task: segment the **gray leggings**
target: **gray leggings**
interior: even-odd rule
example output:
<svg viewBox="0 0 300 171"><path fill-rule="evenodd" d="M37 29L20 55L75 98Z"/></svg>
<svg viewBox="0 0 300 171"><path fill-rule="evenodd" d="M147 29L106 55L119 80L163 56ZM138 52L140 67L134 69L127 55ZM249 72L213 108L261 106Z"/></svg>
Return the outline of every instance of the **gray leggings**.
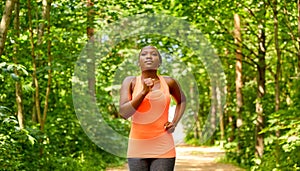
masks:
<svg viewBox="0 0 300 171"><path fill-rule="evenodd" d="M175 157L173 158L128 158L128 162L129 168L130 171L172 171L174 170L175 162Z"/></svg>

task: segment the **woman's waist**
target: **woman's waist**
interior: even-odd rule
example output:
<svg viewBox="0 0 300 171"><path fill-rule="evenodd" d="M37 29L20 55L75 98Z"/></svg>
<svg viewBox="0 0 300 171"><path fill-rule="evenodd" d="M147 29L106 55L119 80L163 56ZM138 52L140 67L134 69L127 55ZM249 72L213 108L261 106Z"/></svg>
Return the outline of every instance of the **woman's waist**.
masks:
<svg viewBox="0 0 300 171"><path fill-rule="evenodd" d="M130 132L130 138L146 139L156 137L158 137L166 133L167 133L163 125L161 125L154 127L147 127L135 126L133 125Z"/></svg>
<svg viewBox="0 0 300 171"><path fill-rule="evenodd" d="M137 131L134 130L130 132L129 138L132 139L142 139L146 140L155 139L160 139L160 137L166 137L166 136L171 138L172 136L173 135L164 130L154 131L139 131L141 130Z"/></svg>

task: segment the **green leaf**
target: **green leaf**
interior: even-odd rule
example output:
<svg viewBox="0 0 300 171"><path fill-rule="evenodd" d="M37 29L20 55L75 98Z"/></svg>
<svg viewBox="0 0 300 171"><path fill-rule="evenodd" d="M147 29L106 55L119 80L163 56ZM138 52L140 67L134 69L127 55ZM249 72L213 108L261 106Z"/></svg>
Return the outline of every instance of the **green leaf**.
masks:
<svg viewBox="0 0 300 171"><path fill-rule="evenodd" d="M11 74L12 79L16 81L20 81L19 75L18 77L15 73L11 73L10 76Z"/></svg>
<svg viewBox="0 0 300 171"><path fill-rule="evenodd" d="M31 146L32 145L36 144L34 143L37 142L37 140L29 134L27 134L27 136L29 140L31 142Z"/></svg>

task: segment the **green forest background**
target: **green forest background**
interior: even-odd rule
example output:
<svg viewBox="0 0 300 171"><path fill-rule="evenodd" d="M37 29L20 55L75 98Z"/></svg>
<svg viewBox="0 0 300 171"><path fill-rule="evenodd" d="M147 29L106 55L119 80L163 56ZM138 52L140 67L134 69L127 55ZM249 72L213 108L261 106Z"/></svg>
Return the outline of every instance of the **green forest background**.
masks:
<svg viewBox="0 0 300 171"><path fill-rule="evenodd" d="M172 0L168 1L122 0L95 1L89 0L74 1L62 0L1 0L0 52L0 170L104 170L108 167L120 165L126 162L125 158L115 156L98 147L85 133L75 113L72 94L72 80L75 70L76 62L88 41L94 42L93 36L99 31L124 18L139 15L165 15L183 20L202 33L203 37L208 41L221 63L226 77L221 95L226 97L224 104L220 103L219 91L214 84L209 84L211 78L205 69L205 65L191 47L186 46L180 41L166 35L149 34L136 36L121 40L116 46L108 47L109 52L101 57L101 61L95 68L96 54L86 54L86 65L89 70L87 75L89 93L98 100L97 104L106 122L117 131L126 136L129 130L129 121L120 118L113 94L120 84L120 80L115 88L110 86L114 83L116 73L126 59L137 55L138 50L145 45L152 44L162 51L168 53L170 59L175 58L188 67L196 83L197 97L189 97L191 107L184 115L194 116L194 122L185 124L185 143L192 145L220 145L226 150L226 162L234 163L248 170L300 170L300 48L300 2L283 0L252 0L238 1L224 0L206 1ZM201 133L207 120L208 113L212 114L211 125L216 130L208 141L202 141L205 135ZM194 91L192 83L182 85L192 95ZM177 72L172 67L177 65L171 65L164 73ZM120 74L126 75L134 72L128 71ZM159 24L150 27L160 28ZM137 64L131 62L132 68Z"/></svg>

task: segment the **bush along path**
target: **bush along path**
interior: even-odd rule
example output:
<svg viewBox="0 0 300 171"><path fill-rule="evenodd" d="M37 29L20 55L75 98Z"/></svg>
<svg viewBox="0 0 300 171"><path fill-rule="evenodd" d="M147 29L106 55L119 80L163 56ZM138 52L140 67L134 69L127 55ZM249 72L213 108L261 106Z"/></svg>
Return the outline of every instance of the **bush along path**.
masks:
<svg viewBox="0 0 300 171"><path fill-rule="evenodd" d="M178 146L177 148L176 146L177 154L176 163L175 167L175 171L243 171L243 169L242 169L230 164L220 163L219 164L218 160L225 156L225 152L218 147L206 147L184 146ZM129 170L127 165L123 166L125 167L117 168L112 168L106 170L108 171L127 171Z"/></svg>

